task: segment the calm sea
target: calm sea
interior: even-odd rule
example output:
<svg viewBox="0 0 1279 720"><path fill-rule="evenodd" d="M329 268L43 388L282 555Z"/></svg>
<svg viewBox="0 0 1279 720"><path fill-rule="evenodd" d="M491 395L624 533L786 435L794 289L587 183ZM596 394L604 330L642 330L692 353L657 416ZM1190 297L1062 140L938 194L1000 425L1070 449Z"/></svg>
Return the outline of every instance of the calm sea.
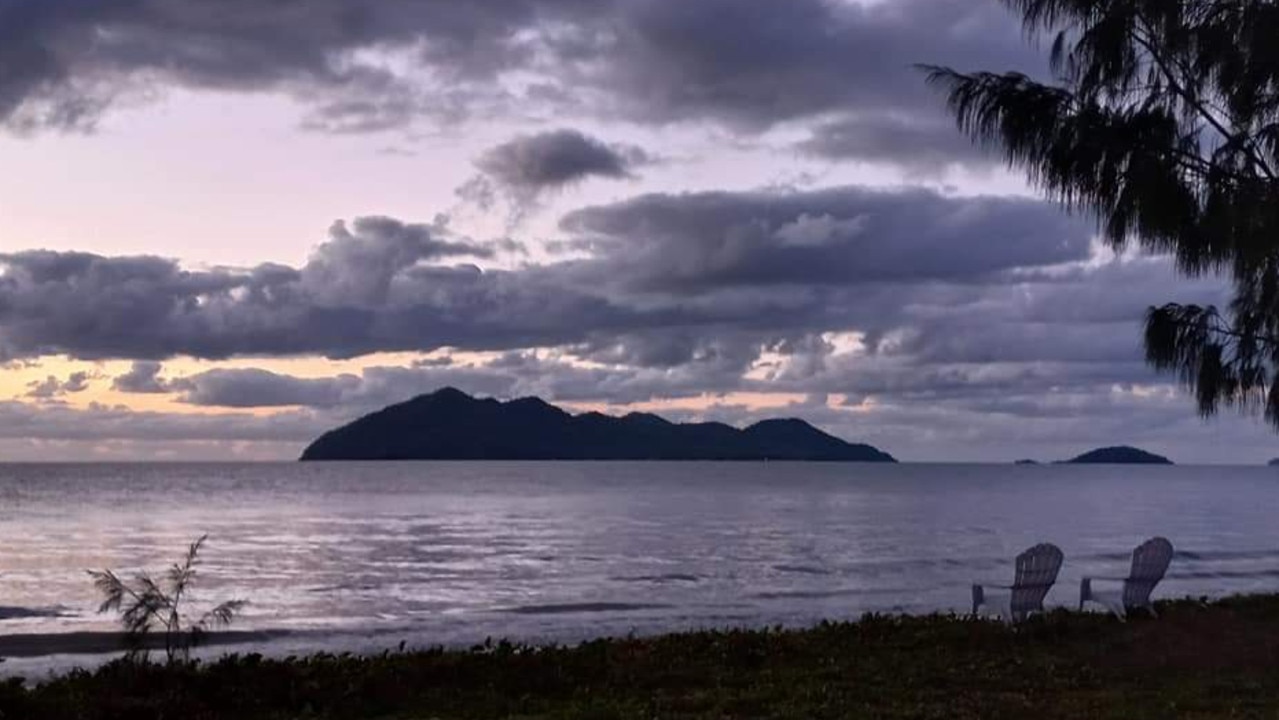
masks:
<svg viewBox="0 0 1279 720"><path fill-rule="evenodd" d="M799 625L871 611L912 612L965 609L973 580L1010 581L1012 556L1035 541L1052 541L1064 549L1067 560L1050 604L1072 605L1082 574L1123 575L1131 547L1150 535L1167 535L1179 550L1160 597L1279 590L1279 469L1260 467L1133 467L646 462L642 463L399 463L99 465L0 465L0 634L113 630L111 617L99 615L87 568L164 569L198 534L209 534L196 600L249 599L239 629L290 631L282 637L235 649L292 652L326 649L366 651L398 645L471 644L490 636L537 642L710 626Z"/></svg>

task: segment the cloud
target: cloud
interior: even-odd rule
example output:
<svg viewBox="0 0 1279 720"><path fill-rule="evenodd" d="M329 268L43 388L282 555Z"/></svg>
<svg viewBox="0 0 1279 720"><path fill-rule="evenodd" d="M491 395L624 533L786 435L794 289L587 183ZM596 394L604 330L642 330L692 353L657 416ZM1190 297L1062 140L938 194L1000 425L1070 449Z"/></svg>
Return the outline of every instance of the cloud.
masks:
<svg viewBox="0 0 1279 720"><path fill-rule="evenodd" d="M162 363L151 361L134 361L129 371L114 378L112 384L112 389L121 392L139 394L163 394L171 391L170 382L159 377L163 369Z"/></svg>
<svg viewBox="0 0 1279 720"><path fill-rule="evenodd" d="M624 21L594 35L590 44L575 36L557 45L566 57L571 49L585 57L570 78L629 116L656 122L714 119L731 126L753 128L854 109L875 108L886 112L935 109L935 100L923 86L914 67L919 62L950 62L961 66L1034 69L1043 64L1040 56L1026 45L1017 20L997 4L941 0L910 0L869 4L820 0L797 0L785 3L756 3L733 0L709 0L694 3L624 2Z"/></svg>
<svg viewBox="0 0 1279 720"><path fill-rule="evenodd" d="M83 359L161 360L178 355L212 359L251 355L318 355L346 357L381 351L500 350L587 343L608 345L618 338L661 337L668 347L693 348L688 338L746 333L770 338L807 330L858 327L887 316L876 305L898 302L888 285L913 283L915 294L932 292L926 282L969 284L1001 282L1000 272L1084 259L1091 230L1044 203L1016 198L953 198L922 190L875 191L851 187L815 191L654 195L571 213L563 222L564 231L594 249L591 257L508 270L483 270L471 264L444 265L453 256L485 258L493 249L452 235L443 219L424 226L378 217L333 225L329 237L300 268L269 264L246 269L187 270L169 259L36 251L0 255L0 355L12 358L64 353Z"/></svg>
<svg viewBox="0 0 1279 720"><path fill-rule="evenodd" d="M560 234L579 249L574 259L526 263L507 270L453 263L455 258L485 262L493 246L456 236L444 218L416 225L383 218L337 224L304 265L188 270L171 260L40 251L0 255L0 349L12 359L63 353L79 359L126 358L141 362L116 380L117 387L169 391L190 406L211 409L282 408L305 414L312 429L446 385L499 396L538 395L560 402L616 405L761 393L827 399L811 411L852 439L886 438L887 429L914 426L940 448L999 442L997 428L1015 425L1030 446L1047 448L1096 436L1080 415L1124 412L1145 428L1178 427L1194 407L1144 364L1138 342L1141 315L1152 301L1221 302L1227 288L1214 277L1176 283L1175 269L1165 257L1115 256L1092 243L1092 226L1045 203L1018 197L959 197L917 189L840 189L652 194L569 213ZM260 369L222 368L181 378L161 378L160 360L178 355L210 358L324 354L341 357L398 349L433 353L411 367L371 367L358 374L303 378ZM922 439L906 447L931 458ZM85 416L53 415L81 425Z"/></svg>
<svg viewBox="0 0 1279 720"><path fill-rule="evenodd" d="M521 135L486 151L475 163L479 173L456 190L459 196L485 210L491 209L500 198L506 200L511 208L513 222L517 221L526 213L535 208L544 195L557 192L591 178L616 179L634 178L635 170L655 160L639 146L617 143L609 144L572 129L558 129L530 135Z"/></svg>
<svg viewBox="0 0 1279 720"><path fill-rule="evenodd" d="M13 128L88 127L122 98L148 98L169 87L284 94L308 105L307 127L336 132L372 132L404 127L424 118L451 124L469 116L587 116L642 125L709 122L748 135L786 122L816 122L852 112L877 114L880 133L895 137L918 130L917 118L941 116L938 99L928 92L913 65L922 62L952 63L965 68L1038 69L1042 54L1026 45L1017 20L999 4L961 0L901 0L871 4L833 0L655 2L651 0L492 0L472 4L442 1L316 0L303 4L235 1L212 12L203 0L136 0L86 3L73 0L0 5L0 120ZM845 153L861 148L876 154L872 146L843 144Z"/></svg>
<svg viewBox="0 0 1279 720"><path fill-rule="evenodd" d="M332 408L342 405L346 394L359 385L359 379L351 374L317 379L293 377L258 369L216 369L183 379L175 387L185 391L180 400L195 405L240 408L252 408L302 406L318 408Z"/></svg>
<svg viewBox="0 0 1279 720"><path fill-rule="evenodd" d="M796 144L796 148L806 155L832 161L853 160L900 165L917 174L938 174L956 163L972 167L995 166L1003 163L1002 156L981 148L957 131L953 119L930 113L907 115L872 113L868 114L853 114L818 124L812 129L808 138Z"/></svg>
<svg viewBox="0 0 1279 720"><path fill-rule="evenodd" d="M653 194L606 206L581 209L564 217L562 228L605 249L602 261L583 265L586 272L599 275L599 263L610 267L605 274L639 290L686 293L720 288L792 285L799 287L934 280L973 281L1016 267L1052 265L1087 258L1093 233L1091 226L1036 200L1010 197L948 197L923 189L880 190L848 187L799 192L708 192L677 195Z"/></svg>
<svg viewBox="0 0 1279 720"><path fill-rule="evenodd" d="M157 442L262 442L305 443L330 426L335 418L309 412L288 412L265 416L243 413L221 414L191 414L146 412L98 404L82 409L55 404L38 406L16 401L0 402L0 439L48 441L86 441L123 440Z"/></svg>
<svg viewBox="0 0 1279 720"><path fill-rule="evenodd" d="M70 394L80 393L88 389L88 382L92 376L89 372L82 371L71 373L65 381L51 375L42 381L35 381L28 384L29 389L25 397L45 401L52 400Z"/></svg>
<svg viewBox="0 0 1279 720"><path fill-rule="evenodd" d="M35 251L0 255L0 358L58 353L61 346L80 358L161 359L181 354L214 359L239 354L294 354L312 352L339 355L359 354L401 343L389 336L407 334L422 318L417 313L433 313L437 325L460 335L468 331L449 316L467 308L448 305L469 303L477 312L498 302L487 292L498 292L475 266L437 266L430 263L455 256L489 257L494 251L487 246L451 237L440 219L430 226L404 223L386 218L362 218L351 225L335 223L329 237L300 269L267 263L250 269L185 270L172 260L154 257L105 257L88 253Z"/></svg>

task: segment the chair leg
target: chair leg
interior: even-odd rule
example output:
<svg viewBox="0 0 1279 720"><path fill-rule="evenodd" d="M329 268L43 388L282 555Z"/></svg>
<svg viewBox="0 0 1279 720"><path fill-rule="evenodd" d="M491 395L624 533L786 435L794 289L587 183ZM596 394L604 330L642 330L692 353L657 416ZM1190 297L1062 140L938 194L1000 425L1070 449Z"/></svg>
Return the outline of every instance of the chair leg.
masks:
<svg viewBox="0 0 1279 720"><path fill-rule="evenodd" d="M972 587L972 616L977 618L979 609L985 602L983 586L974 584Z"/></svg>
<svg viewBox="0 0 1279 720"><path fill-rule="evenodd" d="M1081 580L1080 588L1079 609L1081 612L1084 608L1085 603L1091 596L1091 579L1086 577Z"/></svg>

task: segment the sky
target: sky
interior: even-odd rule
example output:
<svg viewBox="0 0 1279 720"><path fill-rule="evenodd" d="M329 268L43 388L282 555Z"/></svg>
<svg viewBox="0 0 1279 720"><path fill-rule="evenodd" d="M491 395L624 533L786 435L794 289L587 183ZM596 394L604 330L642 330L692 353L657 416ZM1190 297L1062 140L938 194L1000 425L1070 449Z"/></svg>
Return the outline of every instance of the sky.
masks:
<svg viewBox="0 0 1279 720"><path fill-rule="evenodd" d="M1221 279L1178 277L1168 259L1100 245L1094 222L1044 201L1017 171L961 136L917 64L1044 74L1047 49L995 0L475 0L0 0L0 458L7 460L291 460L318 433L379 407L446 386L500 399L534 394L574 410L654 410L674 419L747 423L770 416L799 416L846 440L871 443L905 460L1007 462L1017 458L1063 459L1100 445L1133 444L1186 463L1261 462L1279 454L1274 433L1258 418L1227 413L1204 422L1175 380L1144 365L1139 332L1146 308L1168 302L1225 303Z"/></svg>

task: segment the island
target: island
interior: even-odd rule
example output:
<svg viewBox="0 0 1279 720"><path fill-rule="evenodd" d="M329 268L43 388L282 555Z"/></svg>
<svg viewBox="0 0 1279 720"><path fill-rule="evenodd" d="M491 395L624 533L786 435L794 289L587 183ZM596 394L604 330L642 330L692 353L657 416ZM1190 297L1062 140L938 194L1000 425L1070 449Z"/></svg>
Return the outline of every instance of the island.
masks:
<svg viewBox="0 0 1279 720"><path fill-rule="evenodd" d="M1279 467L1279 458L1275 458L1270 460L1267 464L1271 467Z"/></svg>
<svg viewBox="0 0 1279 720"><path fill-rule="evenodd" d="M1021 459L1014 461L1014 465L1021 466L1036 466L1041 464L1037 461L1032 459Z"/></svg>
<svg viewBox="0 0 1279 720"><path fill-rule="evenodd" d="M1085 453L1065 462L1065 464L1146 464L1173 465L1172 461L1165 457L1129 446L1118 446L1101 448Z"/></svg>
<svg viewBox="0 0 1279 720"><path fill-rule="evenodd" d="M476 398L454 388L446 388L372 413L322 435L303 451L301 461L364 460L752 460L896 462L892 456L869 445L849 443L824 432L799 419L768 419L743 429L716 422L678 424L648 413L632 413L619 417L594 412L573 415L534 396L508 401Z"/></svg>

